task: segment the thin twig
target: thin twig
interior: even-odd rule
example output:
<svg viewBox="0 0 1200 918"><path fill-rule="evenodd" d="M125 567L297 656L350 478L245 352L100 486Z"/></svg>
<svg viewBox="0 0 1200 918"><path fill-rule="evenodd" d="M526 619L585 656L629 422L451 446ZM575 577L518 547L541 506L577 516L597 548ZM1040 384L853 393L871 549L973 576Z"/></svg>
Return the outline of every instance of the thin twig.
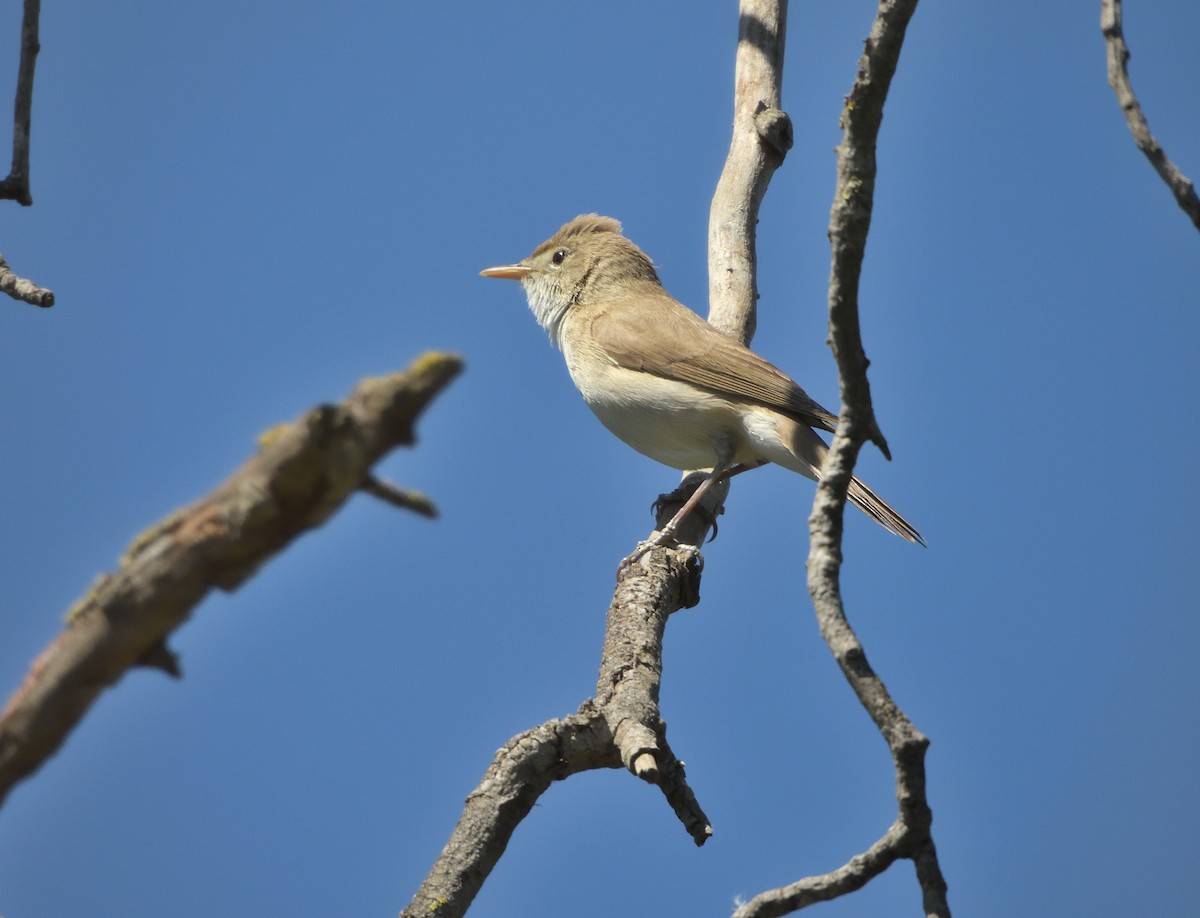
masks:
<svg viewBox="0 0 1200 918"><path fill-rule="evenodd" d="M431 519L437 518L439 514L436 505L428 496L421 492L409 489L405 489L369 474L361 487L364 492L386 503L401 509L408 510Z"/></svg>
<svg viewBox="0 0 1200 918"><path fill-rule="evenodd" d="M416 442L413 425L427 405L461 370L461 360L454 355L426 354L403 373L362 381L342 404L315 407L295 423L275 429L252 458L213 492L142 533L128 549L115 572L101 577L69 611L65 628L43 651L0 715L0 801L59 748L99 695L134 666L148 666L178 675L178 664L165 642L213 587L232 592L299 535L322 524L356 492L372 466L391 449Z"/></svg>
<svg viewBox="0 0 1200 918"><path fill-rule="evenodd" d="M1114 91L1136 144L1170 189L1178 204L1190 218L1195 226L1200 230L1200 202L1193 184L1173 163L1151 133L1146 119L1132 88L1127 69L1130 52L1123 37L1121 0L1101 0L1101 29L1106 42L1108 82Z"/></svg>
<svg viewBox="0 0 1200 918"><path fill-rule="evenodd" d="M40 48L38 35L40 12L40 0L25 0L21 36L21 45L14 111L13 155L10 173L7 178L0 182L0 199L13 199L26 207L32 204L29 175L30 165L30 137L35 61Z"/></svg>
<svg viewBox="0 0 1200 918"><path fill-rule="evenodd" d="M740 907L734 913L733 918L777 918L818 902L829 901L851 893L861 888L872 878L885 870L900 857L903 827L896 822L888 832L866 851L853 857L843 866L826 874L807 877L781 888L766 891Z"/></svg>

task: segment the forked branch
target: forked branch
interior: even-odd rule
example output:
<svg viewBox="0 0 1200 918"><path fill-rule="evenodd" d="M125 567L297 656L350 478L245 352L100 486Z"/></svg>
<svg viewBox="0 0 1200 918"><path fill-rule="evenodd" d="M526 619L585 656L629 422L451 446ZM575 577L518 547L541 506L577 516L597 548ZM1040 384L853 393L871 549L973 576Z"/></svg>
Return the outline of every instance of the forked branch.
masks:
<svg viewBox="0 0 1200 918"><path fill-rule="evenodd" d="M657 706L662 670L662 637L670 613L696 603L699 574L695 550L662 551L622 574L608 614L605 643L596 695L583 703L577 713L536 726L510 739L497 753L479 785L468 797L457 826L401 918L423 918L434 913L442 918L461 918L501 857L514 830L552 783L591 769L623 767L658 788L696 845L702 845L713 833L686 780L683 767L666 742L666 728Z"/></svg>

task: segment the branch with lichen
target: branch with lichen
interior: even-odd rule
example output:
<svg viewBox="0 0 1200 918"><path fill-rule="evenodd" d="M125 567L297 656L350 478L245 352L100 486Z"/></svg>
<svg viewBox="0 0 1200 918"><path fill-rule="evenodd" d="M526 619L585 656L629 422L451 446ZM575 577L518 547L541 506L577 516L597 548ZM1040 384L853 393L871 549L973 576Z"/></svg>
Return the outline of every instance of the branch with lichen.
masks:
<svg viewBox="0 0 1200 918"><path fill-rule="evenodd" d="M415 443L414 423L431 401L460 371L463 363L456 355L431 353L420 357L404 372L361 381L343 402L313 408L295 422L273 428L260 438L259 451L214 491L137 536L113 573L101 576L69 611L64 630L43 650L0 715L0 799L56 752L96 699L133 667L148 666L179 676L178 661L166 642L213 587L232 592L302 533L320 526L360 489L373 493L383 486L371 476L371 468L393 448Z"/></svg>
<svg viewBox="0 0 1200 918"><path fill-rule="evenodd" d="M52 291L39 287L31 281L20 277L11 271L4 257L0 254L0 291L16 299L38 307L47 308L54 305L55 299Z"/></svg>

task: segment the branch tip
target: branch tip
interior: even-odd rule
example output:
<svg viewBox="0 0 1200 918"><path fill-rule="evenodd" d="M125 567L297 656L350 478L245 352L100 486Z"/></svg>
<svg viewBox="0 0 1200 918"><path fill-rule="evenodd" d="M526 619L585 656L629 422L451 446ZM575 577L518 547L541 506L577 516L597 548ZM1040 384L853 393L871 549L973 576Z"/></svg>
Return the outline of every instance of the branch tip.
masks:
<svg viewBox="0 0 1200 918"><path fill-rule="evenodd" d="M404 489L372 475L368 475L361 487L364 492L392 506L410 511L430 519L436 519L439 513L435 504L429 497L420 491Z"/></svg>

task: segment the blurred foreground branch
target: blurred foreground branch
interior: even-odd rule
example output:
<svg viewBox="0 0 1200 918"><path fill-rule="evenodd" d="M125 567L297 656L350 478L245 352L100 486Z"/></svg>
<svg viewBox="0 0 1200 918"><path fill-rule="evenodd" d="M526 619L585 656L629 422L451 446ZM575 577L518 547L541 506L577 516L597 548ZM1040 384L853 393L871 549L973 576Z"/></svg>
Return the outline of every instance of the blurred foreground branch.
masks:
<svg viewBox="0 0 1200 918"><path fill-rule="evenodd" d="M1190 218L1195 226L1200 230L1200 202L1193 184L1173 163L1151 133L1146 119L1132 88L1127 69L1130 52L1123 37L1121 0L1102 0L1101 27L1106 44L1108 81L1115 93L1135 142L1170 189L1179 205Z"/></svg>
<svg viewBox="0 0 1200 918"><path fill-rule="evenodd" d="M296 537L322 524L371 479L371 467L395 447L415 443L414 424L427 405L461 370L461 360L452 354L425 354L402 373L361 381L343 403L314 407L296 422L276 427L262 437L259 452L209 495L172 514L137 537L112 574L103 575L69 611L65 628L40 655L0 715L0 801L58 749L98 696L134 666L150 666L178 676L178 663L165 642L213 587L232 592Z"/></svg>

